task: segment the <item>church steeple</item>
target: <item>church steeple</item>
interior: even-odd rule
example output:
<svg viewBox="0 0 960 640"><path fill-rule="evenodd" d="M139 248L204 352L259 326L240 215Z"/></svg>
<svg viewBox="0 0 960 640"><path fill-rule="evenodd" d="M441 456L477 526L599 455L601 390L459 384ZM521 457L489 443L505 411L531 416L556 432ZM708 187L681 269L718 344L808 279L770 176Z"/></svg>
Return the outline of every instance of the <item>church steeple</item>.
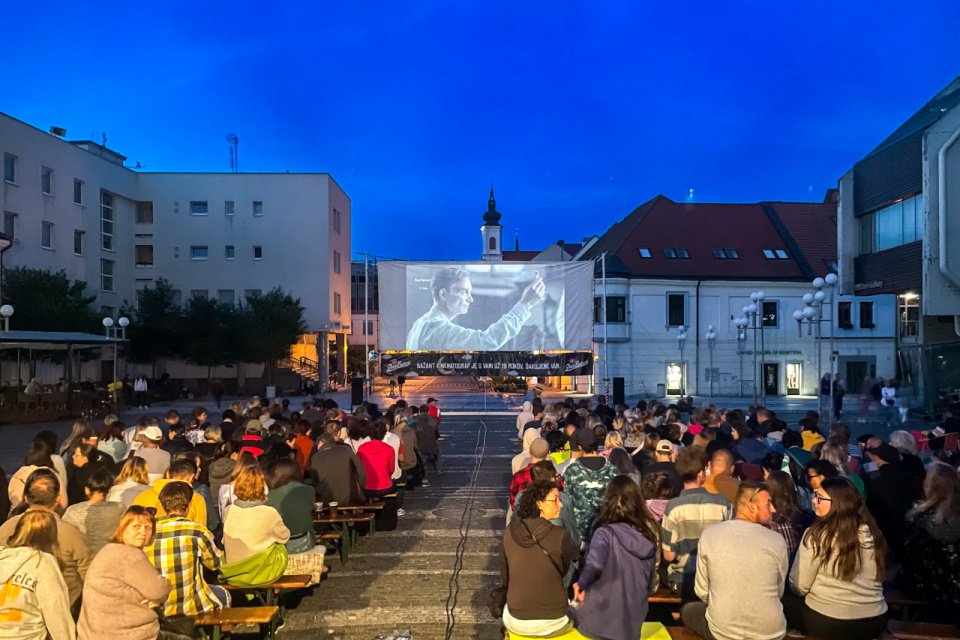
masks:
<svg viewBox="0 0 960 640"><path fill-rule="evenodd" d="M499 223L501 217L500 213L496 211L496 204L494 196L494 190L491 186L490 195L488 202L488 211L483 215L484 225L487 226L500 226Z"/></svg>

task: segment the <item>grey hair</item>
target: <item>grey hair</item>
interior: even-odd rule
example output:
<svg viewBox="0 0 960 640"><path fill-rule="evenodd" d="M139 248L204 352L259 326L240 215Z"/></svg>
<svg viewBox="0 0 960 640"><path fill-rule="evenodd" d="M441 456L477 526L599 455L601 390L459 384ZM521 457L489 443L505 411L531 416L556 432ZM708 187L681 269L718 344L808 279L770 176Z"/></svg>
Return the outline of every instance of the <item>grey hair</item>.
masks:
<svg viewBox="0 0 960 640"><path fill-rule="evenodd" d="M890 438L890 444L895 448L902 453L913 455L917 455L917 442L913 435L904 430L898 430L891 433Z"/></svg>

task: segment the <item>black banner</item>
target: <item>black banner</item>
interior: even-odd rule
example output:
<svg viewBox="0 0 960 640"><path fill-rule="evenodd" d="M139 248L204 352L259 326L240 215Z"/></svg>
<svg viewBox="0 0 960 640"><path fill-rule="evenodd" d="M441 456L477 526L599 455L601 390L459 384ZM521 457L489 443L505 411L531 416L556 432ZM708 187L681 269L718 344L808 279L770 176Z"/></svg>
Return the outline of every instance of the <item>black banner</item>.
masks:
<svg viewBox="0 0 960 640"><path fill-rule="evenodd" d="M385 376L401 375L408 376L490 376L545 377L589 375L593 373L594 355L590 352L576 352L552 354L535 354L528 352L475 352L471 353L408 353L382 354L380 372Z"/></svg>

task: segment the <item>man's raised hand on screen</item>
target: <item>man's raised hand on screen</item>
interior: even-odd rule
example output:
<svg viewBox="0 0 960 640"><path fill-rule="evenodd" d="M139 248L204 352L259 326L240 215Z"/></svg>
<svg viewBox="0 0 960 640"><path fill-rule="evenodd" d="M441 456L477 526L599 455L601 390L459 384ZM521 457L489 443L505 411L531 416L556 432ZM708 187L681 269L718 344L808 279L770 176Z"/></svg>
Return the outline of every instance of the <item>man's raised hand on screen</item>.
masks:
<svg viewBox="0 0 960 640"><path fill-rule="evenodd" d="M524 289L520 302L531 309L536 305L543 301L545 297L545 285L542 277L537 272L536 279Z"/></svg>

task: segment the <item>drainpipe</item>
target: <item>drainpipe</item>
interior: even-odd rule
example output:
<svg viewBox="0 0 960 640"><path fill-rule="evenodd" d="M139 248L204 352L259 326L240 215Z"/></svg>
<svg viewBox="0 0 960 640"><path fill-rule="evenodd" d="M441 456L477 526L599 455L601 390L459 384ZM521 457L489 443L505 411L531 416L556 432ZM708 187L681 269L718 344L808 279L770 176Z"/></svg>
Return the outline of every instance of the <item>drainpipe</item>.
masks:
<svg viewBox="0 0 960 640"><path fill-rule="evenodd" d="M960 279L950 270L948 260L948 248L946 206L947 195L946 186L946 154L948 150L960 137L960 130L958 128L938 152L938 212L939 234L939 270L956 287L960 290ZM960 315L954 315L954 332L960 337Z"/></svg>
<svg viewBox="0 0 960 640"><path fill-rule="evenodd" d="M699 391L700 377L699 379L700 371L700 292L701 280L698 279L696 287L696 317L695 315L696 325L695 335L696 337L695 347L696 379L696 395L700 395Z"/></svg>

